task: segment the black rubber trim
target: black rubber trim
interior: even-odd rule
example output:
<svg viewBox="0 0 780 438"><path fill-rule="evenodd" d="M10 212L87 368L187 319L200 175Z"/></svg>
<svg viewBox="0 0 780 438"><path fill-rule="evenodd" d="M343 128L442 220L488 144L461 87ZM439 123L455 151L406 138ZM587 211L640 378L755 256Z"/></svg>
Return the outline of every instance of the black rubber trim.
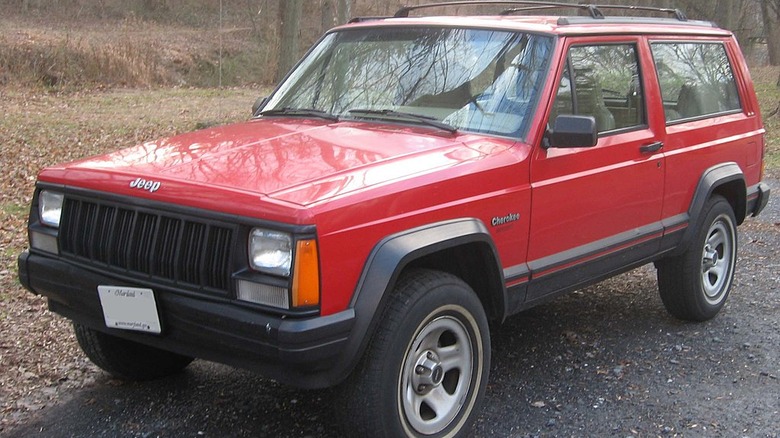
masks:
<svg viewBox="0 0 780 438"><path fill-rule="evenodd" d="M529 262L528 265L531 271L531 278L533 282L539 278L554 273L560 268L568 265L579 264L582 260L607 254L613 251L617 251L622 247L639 243L650 238L655 235L660 239L664 231L662 222L658 222L628 231L591 243Z"/></svg>
<svg viewBox="0 0 780 438"><path fill-rule="evenodd" d="M659 233L657 236L646 240L640 240L635 243L613 251L608 250L602 254L591 259L582 260L551 272L539 278L535 278L532 271L531 281L528 286L527 298L520 310L528 309L548 300L571 291L582 288L618 274L625 272L655 260L664 254L658 249L662 238Z"/></svg>
<svg viewBox="0 0 780 438"><path fill-rule="evenodd" d="M321 388L334 385L345 375L348 364L340 360L355 321L355 312L351 309L323 317L295 318L278 316L229 303L182 295L161 287L154 288L163 333L157 335L106 328L97 292L97 285L137 286L136 285L81 268L68 262L24 251L19 258L20 279L25 287L48 298L51 310L88 327L122 338L185 355L219 362L255 371L289 385L305 388Z"/></svg>
<svg viewBox="0 0 780 438"><path fill-rule="evenodd" d="M532 307L555 296L595 283L618 273L623 272L651 261L658 257L666 228L662 222L658 222L543 258L528 263L531 271L526 300L518 311Z"/></svg>
<svg viewBox="0 0 780 438"><path fill-rule="evenodd" d="M744 188L745 180L744 175L738 164L734 162L720 164L709 168L702 175L696 188L688 211L689 223L694 224L698 223L699 216L706 201L711 197L713 192L721 185L735 181L741 181ZM695 227L688 226L684 233L677 249L673 254L680 254L686 250L690 241L694 237ZM745 213L747 210L747 202L745 197L741 197L743 198L736 200L742 204L737 206L735 213L738 222L741 223L740 217L744 219Z"/></svg>
<svg viewBox="0 0 780 438"><path fill-rule="evenodd" d="M689 216L687 212L665 219L661 222L664 228L664 235L660 244L660 251L664 252L675 249L681 240L684 233L689 224Z"/></svg>
<svg viewBox="0 0 780 438"><path fill-rule="evenodd" d="M501 291L501 297L497 298L502 308L498 312L503 320L509 307L507 292L503 282L500 260L488 229L479 219L465 218L427 225L395 234L385 238L376 245L369 256L357 286L350 306L355 312L355 323L346 347L343 352L340 360L349 366L343 368L345 378L358 362L380 319L389 297L399 276L405 267L416 260L443 250L467 244L478 243L487 245L493 253L495 270L484 273L484 279L491 291Z"/></svg>
<svg viewBox="0 0 780 438"><path fill-rule="evenodd" d="M762 182L754 186L753 186L748 189L748 200L747 213L755 217L761 213L767 205L771 194L771 188L765 183Z"/></svg>
<svg viewBox="0 0 780 438"><path fill-rule="evenodd" d="M507 284L520 280L524 278L528 278L531 272L528 264L521 264L519 265L511 266L503 270L504 277Z"/></svg>
<svg viewBox="0 0 780 438"><path fill-rule="evenodd" d="M27 261L30 255L29 251L25 249L20 255L17 260L18 268L18 277L21 285L32 292L37 294L37 292L31 287L30 282L27 265Z"/></svg>

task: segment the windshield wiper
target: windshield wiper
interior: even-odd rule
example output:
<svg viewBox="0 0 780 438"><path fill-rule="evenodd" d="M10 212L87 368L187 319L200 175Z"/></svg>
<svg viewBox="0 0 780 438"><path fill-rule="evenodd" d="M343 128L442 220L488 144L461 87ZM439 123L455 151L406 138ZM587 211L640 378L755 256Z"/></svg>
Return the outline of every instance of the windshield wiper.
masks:
<svg viewBox="0 0 780 438"><path fill-rule="evenodd" d="M360 116L366 116L387 119L400 119L415 122L429 126L434 127L453 133L457 132L457 128L443 122L433 117L387 109L380 110L366 109L351 109L346 112Z"/></svg>
<svg viewBox="0 0 780 438"><path fill-rule="evenodd" d="M322 110L314 109L284 107L286 108L275 109L263 111L258 114L261 116L281 116L304 117L312 117L324 119L336 122L340 120L337 116Z"/></svg>

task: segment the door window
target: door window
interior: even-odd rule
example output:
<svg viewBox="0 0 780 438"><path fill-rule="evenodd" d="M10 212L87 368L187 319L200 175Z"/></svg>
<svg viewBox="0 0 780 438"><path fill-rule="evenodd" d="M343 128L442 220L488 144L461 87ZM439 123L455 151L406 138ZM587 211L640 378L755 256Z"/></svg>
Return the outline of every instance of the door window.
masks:
<svg viewBox="0 0 780 438"><path fill-rule="evenodd" d="M598 45L576 46L570 48L565 69L560 81L551 119L560 114L589 115L594 117L599 133L643 126L645 125L644 101L635 46L630 44Z"/></svg>

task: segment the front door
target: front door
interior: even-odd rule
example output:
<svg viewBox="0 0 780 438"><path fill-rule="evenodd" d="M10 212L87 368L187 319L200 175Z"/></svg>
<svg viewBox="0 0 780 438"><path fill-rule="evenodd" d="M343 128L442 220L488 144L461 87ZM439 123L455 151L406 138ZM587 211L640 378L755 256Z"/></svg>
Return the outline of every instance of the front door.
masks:
<svg viewBox="0 0 780 438"><path fill-rule="evenodd" d="M605 43L604 39L583 38L567 41L567 57L559 67L559 80L554 102L549 112L549 125L553 126L554 118L562 113L594 116L599 133L598 145L587 148L537 148L531 164L532 201L528 259L531 275L527 300L528 304L550 294L569 290L591 279L606 275L630 263L625 257L641 258L656 252L663 230L660 222L664 185L664 174L661 136L653 129L654 125L663 129L663 121L648 117L648 101L643 84L643 71L651 65L651 59L643 60L639 53L641 39L623 38Z"/></svg>

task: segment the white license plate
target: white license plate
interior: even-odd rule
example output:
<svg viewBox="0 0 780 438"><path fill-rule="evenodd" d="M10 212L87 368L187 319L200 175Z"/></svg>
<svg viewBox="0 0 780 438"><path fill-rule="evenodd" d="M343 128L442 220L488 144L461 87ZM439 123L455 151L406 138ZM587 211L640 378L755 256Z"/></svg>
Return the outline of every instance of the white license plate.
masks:
<svg viewBox="0 0 780 438"><path fill-rule="evenodd" d="M160 334L161 328L154 293L152 289L99 285L98 291L106 325L110 328L148 332Z"/></svg>

